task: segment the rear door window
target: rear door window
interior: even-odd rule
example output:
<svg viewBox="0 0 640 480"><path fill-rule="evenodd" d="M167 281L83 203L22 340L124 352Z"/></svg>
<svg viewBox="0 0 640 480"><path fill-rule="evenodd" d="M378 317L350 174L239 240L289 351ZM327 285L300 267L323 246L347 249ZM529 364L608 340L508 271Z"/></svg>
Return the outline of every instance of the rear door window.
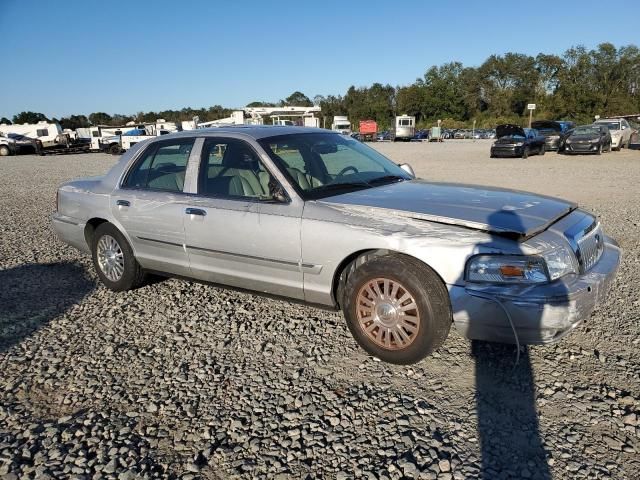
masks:
<svg viewBox="0 0 640 480"><path fill-rule="evenodd" d="M148 148L127 176L123 184L124 188L156 190L175 192L182 192L184 185L184 180L188 161L193 145L194 139L158 143Z"/></svg>

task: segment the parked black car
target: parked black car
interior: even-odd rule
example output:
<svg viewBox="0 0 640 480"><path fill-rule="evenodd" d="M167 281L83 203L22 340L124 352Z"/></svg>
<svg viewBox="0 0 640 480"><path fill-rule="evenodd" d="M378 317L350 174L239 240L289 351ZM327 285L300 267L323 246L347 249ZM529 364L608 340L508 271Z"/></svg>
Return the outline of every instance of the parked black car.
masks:
<svg viewBox="0 0 640 480"><path fill-rule="evenodd" d="M587 153L600 154L604 151L612 151L612 140L610 132L606 125L593 124L587 125L579 126L569 132L564 142L564 153L571 154Z"/></svg>
<svg viewBox="0 0 640 480"><path fill-rule="evenodd" d="M536 129L541 135L545 137L545 149L548 151L559 150L562 139L565 134L563 131L563 127L560 123L555 121L542 120L532 122L532 128Z"/></svg>
<svg viewBox="0 0 640 480"><path fill-rule="evenodd" d="M498 157L519 157L526 158L531 154L536 153L543 156L545 152L545 137L539 134L538 131L532 128L524 128L517 125L509 124L496 126L496 140L491 147L490 154L491 158Z"/></svg>
<svg viewBox="0 0 640 480"><path fill-rule="evenodd" d="M413 138L411 139L417 141L428 140L429 138L430 131L425 129L421 129L416 131Z"/></svg>

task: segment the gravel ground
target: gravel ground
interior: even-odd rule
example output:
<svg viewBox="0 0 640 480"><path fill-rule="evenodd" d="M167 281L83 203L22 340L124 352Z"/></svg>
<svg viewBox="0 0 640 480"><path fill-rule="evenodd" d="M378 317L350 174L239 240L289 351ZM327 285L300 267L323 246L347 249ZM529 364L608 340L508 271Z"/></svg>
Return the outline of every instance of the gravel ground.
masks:
<svg viewBox="0 0 640 480"><path fill-rule="evenodd" d="M390 366L374 360L355 345L340 314L178 280L165 280L128 293L112 293L98 284L89 259L55 239L49 222L58 183L74 177L103 173L116 158L100 154L47 157L22 156L1 159L0 235L0 478L334 478L423 479L510 478L640 478L640 362L639 297L640 151L627 150L592 157L534 156L527 159L489 159L487 141L449 141L442 144L415 143L375 145L397 162L409 161L420 176L436 180L505 186L569 198L596 213L624 250L624 261L610 296L587 323L557 345L524 349L515 368L515 347L469 342L453 330L445 345L429 359L410 367Z"/></svg>

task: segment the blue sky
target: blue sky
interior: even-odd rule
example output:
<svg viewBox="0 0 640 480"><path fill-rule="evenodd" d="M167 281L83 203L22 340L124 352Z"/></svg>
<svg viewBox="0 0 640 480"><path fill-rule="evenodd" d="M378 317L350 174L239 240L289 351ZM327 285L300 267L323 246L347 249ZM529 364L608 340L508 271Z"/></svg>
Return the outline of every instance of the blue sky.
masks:
<svg viewBox="0 0 640 480"><path fill-rule="evenodd" d="M40 111L52 117L99 111L128 114L143 111L220 105L238 108L254 100L277 101L300 89L311 98L317 94L343 94L350 85L363 86L376 82L405 85L422 75L429 66L456 60L475 67L490 55L513 51L535 55L540 52L560 54L571 46L582 44L590 48L606 41L619 45L640 44L640 1L592 1L461 1L453 2L368 0L276 1L191 1L185 0L121 1L68 0L60 3L29 0L1 0L0 31L4 40L1 56L3 66L0 78L0 116L10 116L24 110Z"/></svg>

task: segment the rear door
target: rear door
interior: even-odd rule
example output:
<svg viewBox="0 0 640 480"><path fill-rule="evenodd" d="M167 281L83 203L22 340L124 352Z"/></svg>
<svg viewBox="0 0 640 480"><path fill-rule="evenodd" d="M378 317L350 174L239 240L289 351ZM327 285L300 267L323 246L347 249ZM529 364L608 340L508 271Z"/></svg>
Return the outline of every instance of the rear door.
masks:
<svg viewBox="0 0 640 480"><path fill-rule="evenodd" d="M113 192L110 199L112 214L127 235L134 249L136 257L143 268L181 275L189 275L189 262L184 246L185 241L184 226L184 209L188 199L184 192L184 182L188 161L193 148L194 138L186 138L155 142L145 149L126 175L120 187Z"/></svg>
<svg viewBox="0 0 640 480"><path fill-rule="evenodd" d="M258 156L256 149L243 140L231 138L209 138L204 143L198 174L197 194L191 196L181 213L184 220L187 251L193 276L205 281L299 299L303 298L303 275L301 269L300 230L303 202L299 199L283 202L272 199L269 193L269 183L278 184Z"/></svg>

